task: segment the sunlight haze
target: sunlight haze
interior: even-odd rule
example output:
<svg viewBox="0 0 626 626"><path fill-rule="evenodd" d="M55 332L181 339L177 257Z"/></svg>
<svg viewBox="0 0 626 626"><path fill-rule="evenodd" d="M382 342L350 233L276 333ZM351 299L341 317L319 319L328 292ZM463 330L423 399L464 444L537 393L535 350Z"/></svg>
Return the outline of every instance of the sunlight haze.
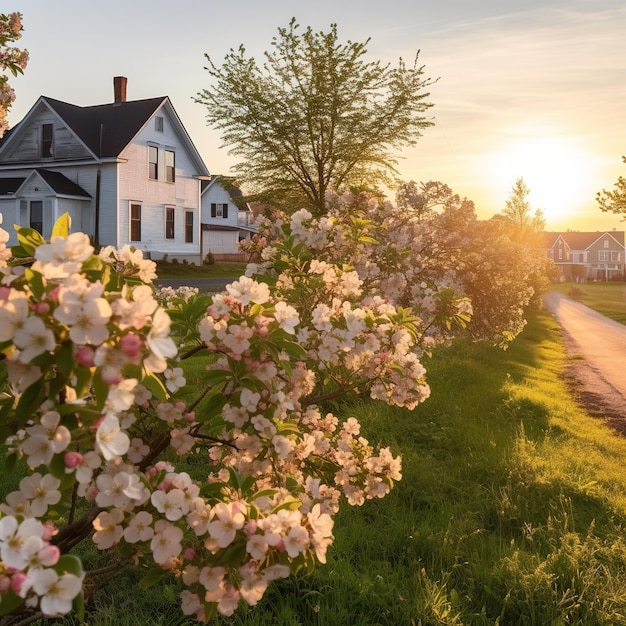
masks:
<svg viewBox="0 0 626 626"><path fill-rule="evenodd" d="M367 58L396 64L400 56L410 65L419 49L426 76L438 80L430 89L428 118L433 122L414 147L401 153L398 167L403 180L446 182L455 192L474 201L481 219L502 211L515 181L522 177L529 188L532 209L543 209L549 230L625 230L621 217L600 212L594 197L601 189L611 189L618 176L626 174L621 158L626 152L626 117L622 109L626 98L626 7L621 0L442 1L438 2L390 0L383 5L372 0L319 2L232 0L228 3L196 0L90 3L77 0L12 0L2 10L23 12L24 32L19 44L30 51L30 61L24 75L12 80L17 96L8 120L13 125L20 121L41 94L81 106L112 102L114 75L128 76L128 100L168 95L211 173L226 174L234 161L221 146L218 132L206 127L203 107L192 100L208 83L205 53L218 65L229 50L242 44L259 60L278 30L294 16L301 25L324 31L337 22L340 40L369 41Z"/></svg>

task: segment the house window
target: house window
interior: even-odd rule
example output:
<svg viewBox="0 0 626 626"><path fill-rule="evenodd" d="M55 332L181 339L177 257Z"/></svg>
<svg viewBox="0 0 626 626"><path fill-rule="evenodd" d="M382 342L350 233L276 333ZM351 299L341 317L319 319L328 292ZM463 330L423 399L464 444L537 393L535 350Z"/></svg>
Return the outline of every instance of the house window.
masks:
<svg viewBox="0 0 626 626"><path fill-rule="evenodd" d="M193 243L194 239L194 216L193 211L185 211L185 243Z"/></svg>
<svg viewBox="0 0 626 626"><path fill-rule="evenodd" d="M148 160L149 178L154 180L158 180L158 148L154 146L148 146Z"/></svg>
<svg viewBox="0 0 626 626"><path fill-rule="evenodd" d="M563 251L562 247L559 247L558 254L559 261L563 259Z"/></svg>
<svg viewBox="0 0 626 626"><path fill-rule="evenodd" d="M603 245L604 243L604 248L609 248L609 240L607 239L608 240L604 240Z"/></svg>
<svg viewBox="0 0 626 626"><path fill-rule="evenodd" d="M155 118L155 130L159 132L163 132L163 117L159 116L158 116L156 117Z"/></svg>
<svg viewBox="0 0 626 626"><path fill-rule="evenodd" d="M228 217L228 204L224 203L211 203L211 217L221 217L225 219Z"/></svg>
<svg viewBox="0 0 626 626"><path fill-rule="evenodd" d="M41 130L41 158L53 158L53 153L54 133L53 124L43 124Z"/></svg>
<svg viewBox="0 0 626 626"><path fill-rule="evenodd" d="M165 212L165 237L168 239L175 239L175 209L172 207L166 207Z"/></svg>
<svg viewBox="0 0 626 626"><path fill-rule="evenodd" d="M607 262L608 260L609 252L605 250L600 250L599 253L599 257L598 257L600 262Z"/></svg>
<svg viewBox="0 0 626 626"><path fill-rule="evenodd" d="M165 180L168 182L175 182L175 152L171 150L165 150Z"/></svg>
<svg viewBox="0 0 626 626"><path fill-rule="evenodd" d="M30 228L37 231L41 234L43 233L43 201L30 201Z"/></svg>
<svg viewBox="0 0 626 626"><path fill-rule="evenodd" d="M616 262L620 261L620 253L617 251L611 251L610 254L610 259L612 262Z"/></svg>
<svg viewBox="0 0 626 626"><path fill-rule="evenodd" d="M141 241L141 205L137 204L130 204L130 241Z"/></svg>

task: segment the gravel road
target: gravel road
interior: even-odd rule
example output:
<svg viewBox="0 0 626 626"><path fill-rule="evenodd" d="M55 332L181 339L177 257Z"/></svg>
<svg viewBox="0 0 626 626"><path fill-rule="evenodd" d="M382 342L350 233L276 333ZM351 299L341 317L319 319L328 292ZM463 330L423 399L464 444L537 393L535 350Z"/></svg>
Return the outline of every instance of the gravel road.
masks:
<svg viewBox="0 0 626 626"><path fill-rule="evenodd" d="M566 345L569 363L565 376L572 382L572 389L577 398L591 414L607 419L611 425L622 433L626 435L626 327L604 316L572 299L553 291L544 296L545 306L555 317L561 328Z"/></svg>

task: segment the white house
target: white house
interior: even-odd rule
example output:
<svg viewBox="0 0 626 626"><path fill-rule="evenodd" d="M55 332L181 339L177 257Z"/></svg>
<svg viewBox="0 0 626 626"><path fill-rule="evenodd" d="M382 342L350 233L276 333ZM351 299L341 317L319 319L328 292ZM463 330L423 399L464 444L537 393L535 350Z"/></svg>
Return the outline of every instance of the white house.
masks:
<svg viewBox="0 0 626 626"><path fill-rule="evenodd" d="M209 179L209 172L168 98L162 97L132 101L126 99L126 77L114 77L114 102L107 104L82 107L41 96L22 121L4 136L0 144L0 210L4 218L4 228L12 235L8 245L15 243L12 223L35 228L47 238L56 219L65 212L71 214L72 230L88 233L97 246L130 244L157 259L165 256L201 262L200 209L201 181Z"/></svg>
<svg viewBox="0 0 626 626"><path fill-rule="evenodd" d="M239 253L238 244L243 238L249 240L251 236L257 232L257 227L254 223L254 216L249 206L235 203L235 199L242 196L241 190L234 185L230 178L218 175L213 175L210 181L203 181L202 185L201 206L202 251L205 257L209 252L218 260L244 260L243 256Z"/></svg>

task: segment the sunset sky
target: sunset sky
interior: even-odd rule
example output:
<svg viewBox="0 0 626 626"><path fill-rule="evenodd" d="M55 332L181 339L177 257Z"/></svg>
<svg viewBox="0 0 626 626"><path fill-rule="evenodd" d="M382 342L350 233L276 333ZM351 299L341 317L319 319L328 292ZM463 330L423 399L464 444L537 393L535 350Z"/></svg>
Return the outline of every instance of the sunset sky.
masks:
<svg viewBox="0 0 626 626"><path fill-rule="evenodd" d="M219 134L205 125L204 108L191 99L208 84L204 53L219 63L230 49L244 43L249 53L259 59L280 26L286 26L293 16L304 27L326 30L336 22L341 40L365 41L370 36L369 57L396 64L400 56L411 64L418 49L426 76L439 79L430 89L432 106L428 113L434 123L414 147L402 153L399 168L403 180L440 180L475 202L479 217L486 218L502 210L516 180L522 176L530 190L531 207L543 209L550 230L626 230L620 217L599 212L594 195L603 188L610 189L626 168L620 158L626 151L626 4L621 0L386 0L318 0L306 3L292 0L176 0L110 0L101 4L79 0L6 0L2 11L22 11L25 29L20 45L29 49L31 59L25 75L11 81L18 96L9 116L11 125L20 121L41 94L82 106L113 101L113 76L127 75L129 100L168 95L211 172L225 174L234 161L220 146Z"/></svg>

